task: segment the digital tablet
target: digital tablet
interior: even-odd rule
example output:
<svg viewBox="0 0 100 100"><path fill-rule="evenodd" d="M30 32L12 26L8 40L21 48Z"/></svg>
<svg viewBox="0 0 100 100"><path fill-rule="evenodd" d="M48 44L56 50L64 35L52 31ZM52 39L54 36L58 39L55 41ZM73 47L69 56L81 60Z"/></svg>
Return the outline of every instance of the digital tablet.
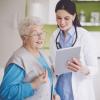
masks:
<svg viewBox="0 0 100 100"><path fill-rule="evenodd" d="M68 47L70 48L66 48L58 49L56 52L55 65L55 71L56 75L64 74L65 73L70 71L69 69L68 71L66 64L67 66L67 62L73 58L77 58L80 59L80 51L81 47Z"/></svg>

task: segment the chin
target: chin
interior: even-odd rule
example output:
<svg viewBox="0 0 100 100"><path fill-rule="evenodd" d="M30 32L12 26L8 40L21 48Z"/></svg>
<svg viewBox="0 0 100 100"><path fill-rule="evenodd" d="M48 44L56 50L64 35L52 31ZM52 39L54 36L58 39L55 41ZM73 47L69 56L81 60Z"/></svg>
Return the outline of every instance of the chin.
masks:
<svg viewBox="0 0 100 100"><path fill-rule="evenodd" d="M39 45L37 48L41 49L43 46L44 45Z"/></svg>
<svg viewBox="0 0 100 100"><path fill-rule="evenodd" d="M68 29L69 28L64 27L62 28L61 26L60 29L64 31Z"/></svg>

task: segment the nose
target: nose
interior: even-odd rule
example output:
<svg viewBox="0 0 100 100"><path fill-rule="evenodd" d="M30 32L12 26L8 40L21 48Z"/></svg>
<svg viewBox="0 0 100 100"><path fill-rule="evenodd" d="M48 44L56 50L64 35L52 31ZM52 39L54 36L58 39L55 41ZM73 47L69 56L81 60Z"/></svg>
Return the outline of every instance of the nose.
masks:
<svg viewBox="0 0 100 100"><path fill-rule="evenodd" d="M41 39L41 35L39 33L38 35L38 39Z"/></svg>
<svg viewBox="0 0 100 100"><path fill-rule="evenodd" d="M38 39L42 40L41 39L43 38L43 34L38 34Z"/></svg>
<svg viewBox="0 0 100 100"><path fill-rule="evenodd" d="M65 21L63 17L60 22L62 26L63 25L65 24Z"/></svg>

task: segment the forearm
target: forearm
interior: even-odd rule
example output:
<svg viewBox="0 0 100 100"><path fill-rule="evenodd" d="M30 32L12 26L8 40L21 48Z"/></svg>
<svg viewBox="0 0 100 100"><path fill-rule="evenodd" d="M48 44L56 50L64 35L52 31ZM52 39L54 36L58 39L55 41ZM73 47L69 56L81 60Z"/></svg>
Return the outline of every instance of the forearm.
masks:
<svg viewBox="0 0 100 100"><path fill-rule="evenodd" d="M7 88L2 88L2 91L0 90L1 93L0 94L2 98L2 99L7 100L8 100L8 98L11 100L22 100L33 95L34 94L34 90L31 85L32 84L26 83L21 83L19 84L15 84L7 86L5 87Z"/></svg>
<svg viewBox="0 0 100 100"><path fill-rule="evenodd" d="M7 68L4 75L0 88L0 98L2 98L2 100L8 100L8 98L11 100L24 100L22 99L33 95L34 93L34 87L33 89L30 83L27 83L23 82L24 76L25 78L25 73L23 69L22 69L18 66L15 64L10 64Z"/></svg>

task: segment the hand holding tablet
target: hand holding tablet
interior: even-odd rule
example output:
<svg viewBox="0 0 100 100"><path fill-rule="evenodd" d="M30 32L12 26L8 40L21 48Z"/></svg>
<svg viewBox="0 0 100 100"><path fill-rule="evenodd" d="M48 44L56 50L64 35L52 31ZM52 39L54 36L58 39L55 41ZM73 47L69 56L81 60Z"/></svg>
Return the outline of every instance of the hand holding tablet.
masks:
<svg viewBox="0 0 100 100"><path fill-rule="evenodd" d="M66 67L68 63L68 61L72 59L73 58L81 59L80 58L80 51L81 47L71 47L67 48L63 48L56 51L56 55L55 64L55 71L56 75L64 74L65 73L70 71L71 70L67 69L67 67Z"/></svg>

